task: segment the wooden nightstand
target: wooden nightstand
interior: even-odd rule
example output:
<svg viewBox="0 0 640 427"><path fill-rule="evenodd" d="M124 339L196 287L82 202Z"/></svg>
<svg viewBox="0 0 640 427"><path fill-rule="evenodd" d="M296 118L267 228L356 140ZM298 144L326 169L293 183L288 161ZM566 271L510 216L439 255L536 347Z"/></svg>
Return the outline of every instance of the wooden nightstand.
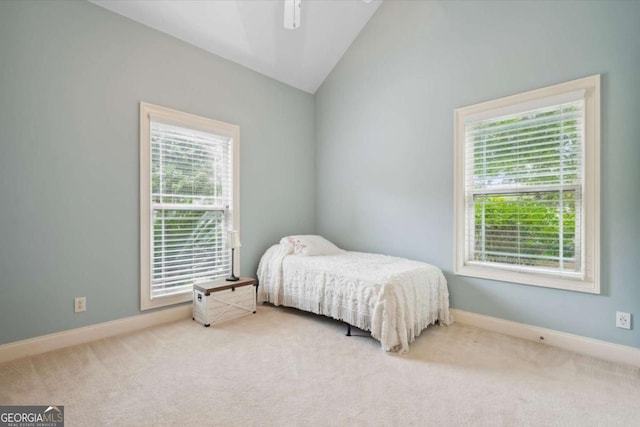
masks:
<svg viewBox="0 0 640 427"><path fill-rule="evenodd" d="M194 284L193 312L193 319L206 327L228 320L234 319L246 315L256 313L256 279L242 277L238 281L232 282L223 280Z"/></svg>

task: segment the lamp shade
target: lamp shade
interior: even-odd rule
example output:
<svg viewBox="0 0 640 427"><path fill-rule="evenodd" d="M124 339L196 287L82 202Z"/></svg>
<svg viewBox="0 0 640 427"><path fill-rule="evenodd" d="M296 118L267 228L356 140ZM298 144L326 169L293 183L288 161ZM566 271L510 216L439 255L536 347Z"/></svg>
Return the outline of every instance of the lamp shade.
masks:
<svg viewBox="0 0 640 427"><path fill-rule="evenodd" d="M229 232L229 244L230 248L237 248L241 247L241 244L239 236L239 232L234 230Z"/></svg>

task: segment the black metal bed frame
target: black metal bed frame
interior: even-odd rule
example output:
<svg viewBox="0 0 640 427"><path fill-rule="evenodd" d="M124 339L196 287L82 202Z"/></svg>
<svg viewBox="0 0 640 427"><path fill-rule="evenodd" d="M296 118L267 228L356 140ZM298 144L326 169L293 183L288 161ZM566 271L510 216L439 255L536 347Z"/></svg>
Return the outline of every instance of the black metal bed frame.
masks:
<svg viewBox="0 0 640 427"><path fill-rule="evenodd" d="M351 330L352 326L346 322L347 328L346 336L351 337L351 336L358 337L371 337L371 334L352 334Z"/></svg>

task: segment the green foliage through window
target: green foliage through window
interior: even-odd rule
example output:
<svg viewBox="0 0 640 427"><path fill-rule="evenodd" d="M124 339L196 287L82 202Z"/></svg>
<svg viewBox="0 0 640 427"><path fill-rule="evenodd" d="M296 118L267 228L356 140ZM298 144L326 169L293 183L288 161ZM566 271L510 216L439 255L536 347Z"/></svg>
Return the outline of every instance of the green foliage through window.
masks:
<svg viewBox="0 0 640 427"><path fill-rule="evenodd" d="M152 296L158 296L189 291L195 281L224 277L230 270L230 254L225 246L230 222L229 207L231 203L231 144L229 139L184 128L152 122L151 127L151 194L153 222Z"/></svg>
<svg viewBox="0 0 640 427"><path fill-rule="evenodd" d="M577 214L580 210L580 193L582 170L582 101L470 124L466 128L467 143L471 148L471 168L467 170L467 189L474 216L472 226L473 233L472 260L476 261L567 270L576 270L579 266L579 250L576 231L579 226Z"/></svg>

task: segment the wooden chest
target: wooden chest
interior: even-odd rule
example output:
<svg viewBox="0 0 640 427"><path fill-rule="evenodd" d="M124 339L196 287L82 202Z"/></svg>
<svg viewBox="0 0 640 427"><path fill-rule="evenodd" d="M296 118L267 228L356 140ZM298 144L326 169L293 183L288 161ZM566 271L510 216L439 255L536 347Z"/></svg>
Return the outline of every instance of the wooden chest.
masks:
<svg viewBox="0 0 640 427"><path fill-rule="evenodd" d="M222 280L203 283L194 285L193 312L193 320L207 327L211 325L236 318L256 312L256 280L249 278L240 278L240 280L233 282Z"/></svg>

